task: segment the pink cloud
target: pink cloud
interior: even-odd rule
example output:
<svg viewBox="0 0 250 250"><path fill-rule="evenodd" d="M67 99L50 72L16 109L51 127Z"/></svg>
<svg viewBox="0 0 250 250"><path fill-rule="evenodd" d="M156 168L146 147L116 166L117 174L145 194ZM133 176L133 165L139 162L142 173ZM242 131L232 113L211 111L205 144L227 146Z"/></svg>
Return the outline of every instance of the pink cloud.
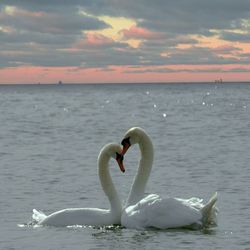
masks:
<svg viewBox="0 0 250 250"><path fill-rule="evenodd" d="M89 45L96 46L109 45L114 43L114 41L112 39L105 36L101 34L91 33L87 33L86 38L86 43Z"/></svg>
<svg viewBox="0 0 250 250"><path fill-rule="evenodd" d="M162 34L158 32L153 32L149 30L144 28L138 27L134 25L135 26L132 26L128 29L124 29L120 31L120 34L122 34L124 39L144 39L148 40L153 39L158 39L162 37Z"/></svg>
<svg viewBox="0 0 250 250"><path fill-rule="evenodd" d="M115 43L113 39L107 37L101 34L93 33L86 33L86 37L80 41L74 46L76 50L83 49L81 48L88 47L94 47L109 46Z"/></svg>
<svg viewBox="0 0 250 250"><path fill-rule="evenodd" d="M219 46L213 49L212 49L215 53L224 54L229 54L233 53L237 51L241 51L241 49L231 45L221 45L223 46Z"/></svg>

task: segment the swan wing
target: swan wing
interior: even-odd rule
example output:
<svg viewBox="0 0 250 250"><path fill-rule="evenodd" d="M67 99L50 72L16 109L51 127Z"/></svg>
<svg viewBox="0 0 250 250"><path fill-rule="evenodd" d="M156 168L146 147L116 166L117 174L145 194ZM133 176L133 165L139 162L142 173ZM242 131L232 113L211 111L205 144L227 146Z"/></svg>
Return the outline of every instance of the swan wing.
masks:
<svg viewBox="0 0 250 250"><path fill-rule="evenodd" d="M176 228L189 226L193 224L200 224L202 216L199 210L193 207L187 202L184 200L173 198L162 198L158 195L149 195L134 205L127 207L122 215L121 221L123 226L130 228L135 228L140 229L144 228L151 227L162 229L172 228Z"/></svg>
<svg viewBox="0 0 250 250"><path fill-rule="evenodd" d="M38 223L39 223L44 220L47 216L41 211L35 210L37 209L33 209L33 213L32 217L35 222Z"/></svg>

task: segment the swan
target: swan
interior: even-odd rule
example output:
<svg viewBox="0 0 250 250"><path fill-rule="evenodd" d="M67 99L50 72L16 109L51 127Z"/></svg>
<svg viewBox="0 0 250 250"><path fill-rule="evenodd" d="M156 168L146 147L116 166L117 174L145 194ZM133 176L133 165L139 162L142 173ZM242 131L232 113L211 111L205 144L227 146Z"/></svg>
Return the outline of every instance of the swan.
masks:
<svg viewBox="0 0 250 250"><path fill-rule="evenodd" d="M201 199L197 198L186 199L166 197L168 198L163 198L159 195L155 194L151 194L145 197L144 198L145 189L152 167L154 154L153 145L150 138L142 128L134 127L127 131L121 143L123 147L122 155L124 155L131 145L138 144L141 152L141 158L139 164L138 170L133 183L124 209L121 218L121 224L127 228L144 229L150 227L161 229L178 228L182 227L193 228L199 228L207 226L211 224L216 224L216 214L217 210L215 207L215 203L217 200L217 192L212 196L207 204L203 204Z"/></svg>
<svg viewBox="0 0 250 250"><path fill-rule="evenodd" d="M58 211L51 214L47 216L43 213L33 208L33 218L35 222L39 225L58 226L56 227L79 225L102 226L110 225L115 224L120 224L121 214L122 208L121 201L115 188L110 175L109 170L109 162L111 158L115 158L122 172L126 171L125 170L123 164L123 157L121 154L122 150L121 146L117 144L112 143L106 145L102 148L98 157L99 178L104 192L108 198L111 206L110 210L101 209L97 208L69 208Z"/></svg>

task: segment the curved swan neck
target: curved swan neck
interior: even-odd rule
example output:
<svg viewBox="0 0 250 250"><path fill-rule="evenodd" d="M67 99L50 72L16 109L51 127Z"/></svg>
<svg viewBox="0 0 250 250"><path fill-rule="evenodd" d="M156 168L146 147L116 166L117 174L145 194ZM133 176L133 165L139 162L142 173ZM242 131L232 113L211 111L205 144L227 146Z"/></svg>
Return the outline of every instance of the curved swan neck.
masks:
<svg viewBox="0 0 250 250"><path fill-rule="evenodd" d="M103 189L104 192L108 198L110 202L111 206L111 210L113 213L117 213L118 216L121 212L122 207L120 199L118 194L113 183L112 179L110 175L109 168L109 162L111 157L107 155L103 152L101 152L98 158L99 180L100 178L101 185Z"/></svg>
<svg viewBox="0 0 250 250"><path fill-rule="evenodd" d="M141 158L139 164L138 170L131 188L128 200L126 206L134 204L143 198L145 191L146 186L152 167L154 154L152 141L151 140L147 134L143 131L142 131L139 136L139 140L138 142L141 153Z"/></svg>

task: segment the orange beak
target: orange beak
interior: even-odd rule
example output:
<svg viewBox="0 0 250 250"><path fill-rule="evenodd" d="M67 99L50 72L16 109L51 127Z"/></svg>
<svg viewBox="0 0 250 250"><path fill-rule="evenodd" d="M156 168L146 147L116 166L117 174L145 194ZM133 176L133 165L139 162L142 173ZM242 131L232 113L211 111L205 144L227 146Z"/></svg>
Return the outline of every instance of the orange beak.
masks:
<svg viewBox="0 0 250 250"><path fill-rule="evenodd" d="M123 164L123 158L120 158L116 160L119 166L121 171L124 173L125 172L125 168Z"/></svg>

